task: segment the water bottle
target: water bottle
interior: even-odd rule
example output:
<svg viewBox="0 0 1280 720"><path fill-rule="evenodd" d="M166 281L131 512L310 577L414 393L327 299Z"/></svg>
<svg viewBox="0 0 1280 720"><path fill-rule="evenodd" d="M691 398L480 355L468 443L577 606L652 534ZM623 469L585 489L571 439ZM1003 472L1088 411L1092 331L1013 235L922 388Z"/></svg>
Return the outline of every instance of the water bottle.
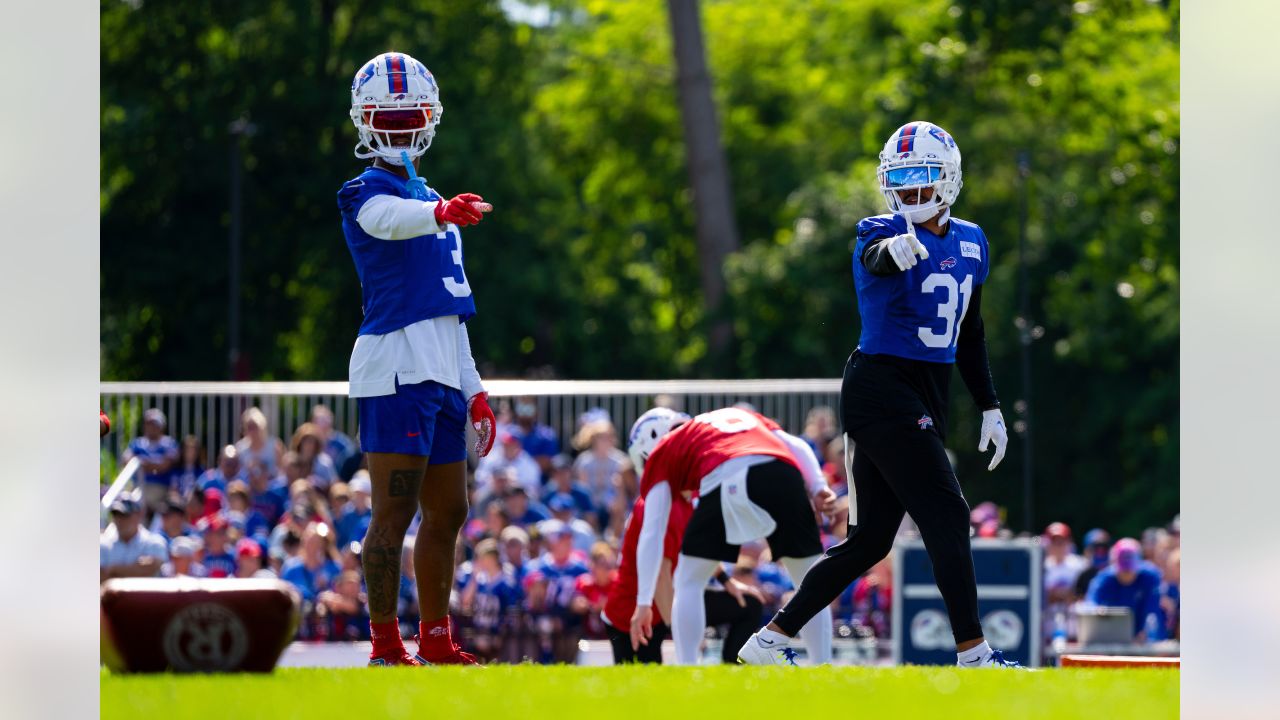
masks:
<svg viewBox="0 0 1280 720"><path fill-rule="evenodd" d="M1066 615L1064 611L1058 610L1054 616L1051 644L1055 655L1060 655L1065 652L1067 644L1067 628Z"/></svg>

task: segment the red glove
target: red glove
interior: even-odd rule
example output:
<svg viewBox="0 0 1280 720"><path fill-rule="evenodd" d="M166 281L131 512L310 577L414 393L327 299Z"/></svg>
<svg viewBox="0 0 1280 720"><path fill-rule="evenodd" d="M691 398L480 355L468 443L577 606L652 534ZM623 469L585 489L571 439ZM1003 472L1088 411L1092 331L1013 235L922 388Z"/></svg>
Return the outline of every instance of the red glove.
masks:
<svg viewBox="0 0 1280 720"><path fill-rule="evenodd" d="M487 393L481 392L471 397L468 403L468 413L478 436L475 448L478 457L484 458L493 447L495 436L496 418L487 401Z"/></svg>
<svg viewBox="0 0 1280 720"><path fill-rule="evenodd" d="M480 196L469 193L463 193L447 201L442 200L438 202L434 212L437 223L442 227L449 222L459 226L466 226L478 223L483 217L482 213L471 204L483 200Z"/></svg>
<svg viewBox="0 0 1280 720"><path fill-rule="evenodd" d="M105 437L110 431L110 421L104 410L100 409L100 437Z"/></svg>

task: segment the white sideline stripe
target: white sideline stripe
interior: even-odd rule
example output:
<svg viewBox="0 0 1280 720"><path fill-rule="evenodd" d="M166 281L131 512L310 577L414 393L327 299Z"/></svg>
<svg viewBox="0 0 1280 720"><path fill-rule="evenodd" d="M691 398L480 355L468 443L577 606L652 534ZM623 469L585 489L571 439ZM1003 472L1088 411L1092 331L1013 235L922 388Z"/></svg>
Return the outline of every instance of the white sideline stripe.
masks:
<svg viewBox="0 0 1280 720"><path fill-rule="evenodd" d="M978 584L977 589L977 595L979 599L1003 600L1026 600L1029 595L1029 589L1025 587L997 585L986 585ZM936 585L916 584L910 584L903 587L903 597L910 599L924 599L941 598L941 593Z"/></svg>
<svg viewBox="0 0 1280 720"><path fill-rule="evenodd" d="M587 381L569 380L551 381L509 380L486 380L484 384L490 395L497 396L613 395L694 394L763 394L819 392L837 393L840 389L841 379L807 378L803 379L712 380L609 380ZM347 395L348 383L344 381L322 382L197 382L101 382L99 392L103 394L200 395Z"/></svg>

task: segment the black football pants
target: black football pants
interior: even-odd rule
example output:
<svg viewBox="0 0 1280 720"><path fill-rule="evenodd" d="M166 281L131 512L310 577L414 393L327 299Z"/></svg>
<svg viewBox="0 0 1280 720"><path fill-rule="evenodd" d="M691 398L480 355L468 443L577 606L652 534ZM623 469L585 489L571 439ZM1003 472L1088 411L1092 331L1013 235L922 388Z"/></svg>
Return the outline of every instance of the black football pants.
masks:
<svg viewBox="0 0 1280 720"><path fill-rule="evenodd" d="M775 615L774 622L793 638L812 616L832 602L846 587L889 553L905 511L916 522L931 560L933 572L947 608L955 641L960 643L981 637L975 577L969 538L969 508L944 450L946 399L951 366L878 355L865 355L855 351L846 366L840 401L841 420L848 440L855 446L851 467L849 537L833 547L809 570L791 601Z"/></svg>

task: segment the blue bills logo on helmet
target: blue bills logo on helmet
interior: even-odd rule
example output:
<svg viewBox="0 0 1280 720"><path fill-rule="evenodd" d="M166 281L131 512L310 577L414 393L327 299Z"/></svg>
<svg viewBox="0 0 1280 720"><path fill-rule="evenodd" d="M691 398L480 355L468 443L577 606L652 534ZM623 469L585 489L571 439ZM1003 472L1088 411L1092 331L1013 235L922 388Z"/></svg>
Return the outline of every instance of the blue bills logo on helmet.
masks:
<svg viewBox="0 0 1280 720"><path fill-rule="evenodd" d="M376 64L370 61L357 75L352 87L353 92L357 92L370 80L376 76Z"/></svg>

